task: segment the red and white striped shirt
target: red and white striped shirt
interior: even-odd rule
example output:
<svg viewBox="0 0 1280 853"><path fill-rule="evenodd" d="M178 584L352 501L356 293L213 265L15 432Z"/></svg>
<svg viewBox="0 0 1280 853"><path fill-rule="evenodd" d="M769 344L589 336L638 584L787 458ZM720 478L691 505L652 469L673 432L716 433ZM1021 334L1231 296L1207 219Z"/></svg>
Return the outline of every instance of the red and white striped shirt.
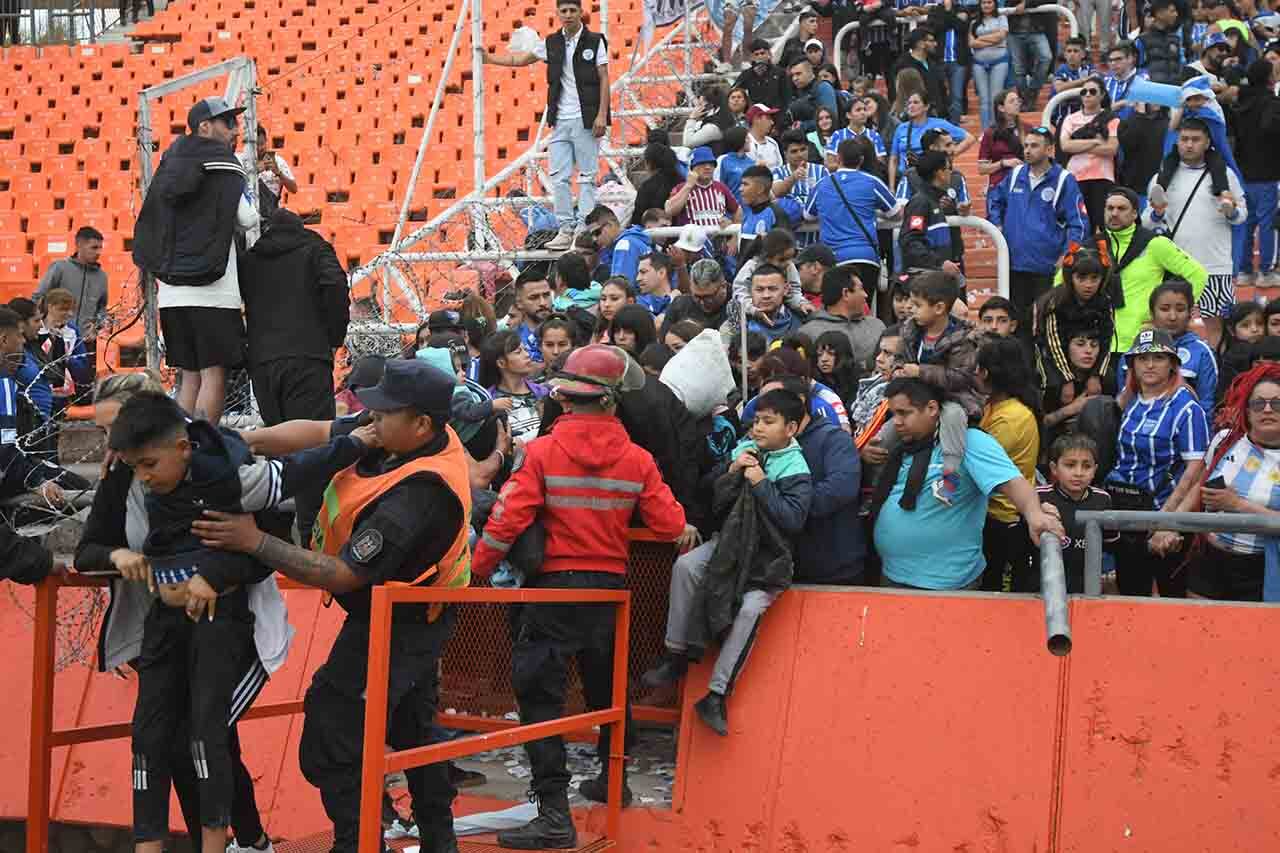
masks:
<svg viewBox="0 0 1280 853"><path fill-rule="evenodd" d="M677 219L676 224L682 225L691 223L708 228L718 228L723 220L730 218L737 212L739 204L725 184L714 180L706 187L695 184L689 192L685 209ZM681 191L682 187L676 187L672 193L673 197Z"/></svg>

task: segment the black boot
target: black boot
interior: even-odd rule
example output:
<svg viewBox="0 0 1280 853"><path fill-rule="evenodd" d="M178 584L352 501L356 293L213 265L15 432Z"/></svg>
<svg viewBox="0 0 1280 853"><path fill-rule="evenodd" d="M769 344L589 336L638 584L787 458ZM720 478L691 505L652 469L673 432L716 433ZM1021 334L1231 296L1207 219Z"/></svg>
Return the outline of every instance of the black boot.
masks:
<svg viewBox="0 0 1280 853"><path fill-rule="evenodd" d="M426 821L420 821L418 825L420 830L420 853L458 853L458 846L456 837L454 833L452 815Z"/></svg>
<svg viewBox="0 0 1280 853"><path fill-rule="evenodd" d="M599 803L607 803L608 785L608 772L602 772L599 776L579 783L578 792L587 799ZM622 807L629 807L632 803L633 795L628 785L624 774L622 789Z"/></svg>
<svg viewBox="0 0 1280 853"><path fill-rule="evenodd" d="M642 676L642 684L649 688L656 688L675 683L685 676L688 670L689 658L685 653L680 653L667 650L657 667L646 672Z"/></svg>
<svg viewBox="0 0 1280 853"><path fill-rule="evenodd" d="M568 804L567 790L541 794L538 797L538 816L522 827L498 833L497 837L498 845L505 849L541 850L546 849L573 849L577 847L577 835Z"/></svg>
<svg viewBox="0 0 1280 853"><path fill-rule="evenodd" d="M696 703L694 707L700 719L721 736L727 736L728 732L727 721L727 709L725 697L712 691Z"/></svg>

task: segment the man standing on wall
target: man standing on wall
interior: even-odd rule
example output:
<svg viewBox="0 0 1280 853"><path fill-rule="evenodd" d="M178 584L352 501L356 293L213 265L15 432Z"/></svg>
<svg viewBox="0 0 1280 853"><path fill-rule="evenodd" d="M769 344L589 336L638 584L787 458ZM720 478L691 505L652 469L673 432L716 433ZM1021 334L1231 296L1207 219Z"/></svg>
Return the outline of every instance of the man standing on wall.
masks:
<svg viewBox="0 0 1280 853"><path fill-rule="evenodd" d="M575 227L582 217L576 214L573 203L571 177L576 167L579 186L579 210L583 215L595 208L595 183L597 178L599 138L605 135L609 114L608 42L603 35L588 30L583 26L581 0L559 0L557 10L563 28L537 45L532 52L514 52L506 56L491 55L477 47L482 63L518 68L543 60L547 65L548 99L546 123L553 130L548 145L552 170L554 207L559 231L543 248L554 251L568 250L572 246Z"/></svg>

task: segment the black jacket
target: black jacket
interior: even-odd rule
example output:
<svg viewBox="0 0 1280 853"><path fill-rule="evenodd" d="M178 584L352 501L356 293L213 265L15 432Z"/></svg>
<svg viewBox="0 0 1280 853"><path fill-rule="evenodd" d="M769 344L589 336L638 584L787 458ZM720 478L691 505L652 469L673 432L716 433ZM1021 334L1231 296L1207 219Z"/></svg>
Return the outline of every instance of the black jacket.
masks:
<svg viewBox="0 0 1280 853"><path fill-rule="evenodd" d="M899 72L905 69L915 69L921 76L925 84L929 98L929 113L934 116L947 117L949 105L946 80L943 73L943 62L931 56L927 66L913 57L910 52L904 52L894 65L892 72L895 81ZM938 34L939 41L945 34Z"/></svg>
<svg viewBox="0 0 1280 853"><path fill-rule="evenodd" d="M347 279L333 248L322 236L304 227L301 219L291 211L280 209L272 217L270 227L249 252L238 256L239 281L245 309L250 365L257 365L285 357L315 359L331 363L333 350L343 345L349 320L349 301Z"/></svg>
<svg viewBox="0 0 1280 853"><path fill-rule="evenodd" d="M936 228L940 224L945 226L946 216L942 207L942 192L931 184L924 184L906 206L903 219L904 223L899 240L905 268L941 269L942 263L948 260L959 262L963 254L963 242L954 237L949 227Z"/></svg>
<svg viewBox="0 0 1280 853"><path fill-rule="evenodd" d="M1152 82L1174 85L1179 85L1182 81L1184 44L1183 29L1176 25L1170 30L1163 30L1154 25L1137 38L1143 51L1144 67Z"/></svg>
<svg viewBox="0 0 1280 853"><path fill-rule="evenodd" d="M1169 120L1162 110L1155 113L1134 113L1121 120L1117 134L1122 154L1118 168L1118 184L1145 196L1151 179L1159 169L1163 156L1163 145Z"/></svg>
<svg viewBox="0 0 1280 853"><path fill-rule="evenodd" d="M734 88L743 88L747 90L751 104L760 103L779 110L787 110L792 94L792 86L786 68L770 64L763 75L757 73L754 65L742 72L734 83Z"/></svg>
<svg viewBox="0 0 1280 853"><path fill-rule="evenodd" d="M574 77L577 86L583 124L587 128L591 128L602 103L606 111L606 123L609 115L609 103L607 93L602 93L601 79L597 62L599 51L608 51L608 42L601 34L590 31L584 25L579 34L574 56L568 59L573 63ZM546 38L548 98L547 124L552 127L556 124L562 85L562 72L566 57L566 40L562 29L557 31Z"/></svg>
<svg viewBox="0 0 1280 853"><path fill-rule="evenodd" d="M1280 180L1280 158L1276 155L1280 147L1280 98L1273 94L1269 87L1256 87L1242 84L1239 90L1233 113L1237 135L1234 152L1236 160L1247 182L1272 182Z"/></svg>
<svg viewBox="0 0 1280 853"><path fill-rule="evenodd" d="M207 285L220 279L225 273L237 221L237 209L245 188L245 171L230 148L216 140L192 135L179 137L165 153L153 178L134 228L133 259L137 266L170 285Z"/></svg>
<svg viewBox="0 0 1280 853"><path fill-rule="evenodd" d="M359 460L366 450L362 442L350 436L335 439L331 444L296 454L283 461L256 459L238 433L200 420L189 422L187 432L193 446L187 476L174 491L164 494L148 492L145 501L149 530L143 547L159 582L173 582L170 576L199 573L219 593L232 586L259 582L273 571L250 556L206 548L189 528L208 509L234 513L255 512L273 507L299 491L317 487L318 480Z"/></svg>

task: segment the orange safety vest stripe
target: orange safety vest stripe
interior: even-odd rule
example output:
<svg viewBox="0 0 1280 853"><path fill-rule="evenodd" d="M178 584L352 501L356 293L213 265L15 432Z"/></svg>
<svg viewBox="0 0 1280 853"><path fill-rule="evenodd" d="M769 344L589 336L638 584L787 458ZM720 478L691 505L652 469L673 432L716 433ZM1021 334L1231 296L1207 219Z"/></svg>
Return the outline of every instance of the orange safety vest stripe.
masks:
<svg viewBox="0 0 1280 853"><path fill-rule="evenodd" d="M463 521L449 549L440 561L421 568L418 575L411 582L389 581L389 585L419 586L435 576L435 586L464 587L470 584L471 555L468 535L472 504L466 454L458 437L450 427L446 427L448 440L444 449L439 453L410 460L383 474L363 477L354 464L334 475L325 492L323 505L313 528L312 549L336 557L348 541L364 511L390 489L408 478L426 473L437 475L459 500L463 508ZM430 615L433 620L441 608L433 604Z"/></svg>

